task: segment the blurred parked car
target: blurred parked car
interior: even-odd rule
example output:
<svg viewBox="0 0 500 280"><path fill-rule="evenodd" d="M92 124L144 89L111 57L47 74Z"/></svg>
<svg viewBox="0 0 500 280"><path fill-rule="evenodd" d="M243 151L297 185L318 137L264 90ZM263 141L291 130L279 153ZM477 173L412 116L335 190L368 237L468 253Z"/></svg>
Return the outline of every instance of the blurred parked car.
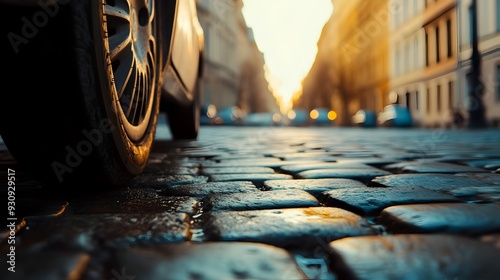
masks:
<svg viewBox="0 0 500 280"><path fill-rule="evenodd" d="M226 107L219 110L218 111L215 118L214 123L217 125L238 125L242 123L243 113L241 109L239 107L235 106L230 106L232 107Z"/></svg>
<svg viewBox="0 0 500 280"><path fill-rule="evenodd" d="M308 125L309 117L309 115L307 111L300 109L293 109L295 110L290 110L287 115L288 119L288 125L293 126L303 126Z"/></svg>
<svg viewBox="0 0 500 280"><path fill-rule="evenodd" d="M217 113L217 109L215 105L211 104L205 104L200 106L200 124L203 125L210 125L215 124L215 120Z"/></svg>
<svg viewBox="0 0 500 280"><path fill-rule="evenodd" d="M150 0L146 1L125 0L115 1L62 1L0 0L0 33L3 37L1 58L3 69L2 80L12 91L1 96L0 107L0 133L8 149L22 167L45 186L76 186L104 188L127 184L135 176L142 172L149 158L160 111L166 112L174 139L196 139L199 127L199 82L202 78L204 35L198 19L195 0L171 1Z"/></svg>
<svg viewBox="0 0 500 280"><path fill-rule="evenodd" d="M379 113L378 118L378 125L385 127L409 127L413 126L411 114L407 107L404 107L400 105L392 104L384 107L383 111Z"/></svg>
<svg viewBox="0 0 500 280"><path fill-rule="evenodd" d="M375 112L368 110L358 110L354 116L352 117L352 121L354 125L361 127L376 127L377 125L377 116Z"/></svg>
<svg viewBox="0 0 500 280"><path fill-rule="evenodd" d="M311 125L320 126L328 126L333 124L333 122L336 118L336 113L333 111L326 108L317 108L312 110L311 110L309 114L311 121L310 119L310 123Z"/></svg>
<svg viewBox="0 0 500 280"><path fill-rule="evenodd" d="M250 113L244 116L242 123L243 125L254 126L278 126L282 124L282 117L280 113L266 112L260 112L258 113Z"/></svg>

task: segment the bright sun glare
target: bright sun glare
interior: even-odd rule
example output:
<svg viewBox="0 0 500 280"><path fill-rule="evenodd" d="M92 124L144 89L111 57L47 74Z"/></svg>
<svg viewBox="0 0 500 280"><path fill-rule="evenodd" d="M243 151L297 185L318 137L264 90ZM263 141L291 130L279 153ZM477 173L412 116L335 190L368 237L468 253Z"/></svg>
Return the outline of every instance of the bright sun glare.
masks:
<svg viewBox="0 0 500 280"><path fill-rule="evenodd" d="M282 111L290 110L292 95L301 88L301 81L310 69L317 53L317 42L324 25L331 15L333 6L330 0L244 0L243 13L248 26L253 29L256 42L259 48L264 54L266 65L266 76L280 103Z"/></svg>

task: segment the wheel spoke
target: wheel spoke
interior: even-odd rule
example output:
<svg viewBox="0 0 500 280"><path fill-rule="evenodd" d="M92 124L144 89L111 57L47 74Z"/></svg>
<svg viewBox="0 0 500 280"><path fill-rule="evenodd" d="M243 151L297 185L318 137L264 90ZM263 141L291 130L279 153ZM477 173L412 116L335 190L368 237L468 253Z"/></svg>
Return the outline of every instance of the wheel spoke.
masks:
<svg viewBox="0 0 500 280"><path fill-rule="evenodd" d="M109 17L113 17L122 19L128 22L130 22L130 16L128 6L120 5L121 6L115 5L116 6L106 5L106 8L105 13L109 20Z"/></svg>
<svg viewBox="0 0 500 280"><path fill-rule="evenodd" d="M113 60L123 52L131 52L131 43L132 43L129 30L124 28L120 28L116 34L109 37L110 53L111 60Z"/></svg>
<svg viewBox="0 0 500 280"><path fill-rule="evenodd" d="M130 115L134 107L134 101L136 97L137 89L139 81L139 76L138 71L134 71L134 78L133 85L131 91L130 98L128 99L129 103L126 114L127 119L129 120L131 119Z"/></svg>
<svg viewBox="0 0 500 280"><path fill-rule="evenodd" d="M123 96L124 92L134 70L134 61L133 56L131 52L127 52L122 58L118 60L118 65L114 71L114 79L117 92L119 99Z"/></svg>

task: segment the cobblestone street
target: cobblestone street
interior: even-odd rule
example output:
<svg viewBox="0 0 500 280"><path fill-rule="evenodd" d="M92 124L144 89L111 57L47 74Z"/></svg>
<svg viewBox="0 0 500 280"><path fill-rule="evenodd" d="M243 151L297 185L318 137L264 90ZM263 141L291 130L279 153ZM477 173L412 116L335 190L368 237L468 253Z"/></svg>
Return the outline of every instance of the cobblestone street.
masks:
<svg viewBox="0 0 500 280"><path fill-rule="evenodd" d="M16 170L16 226L3 228L0 241L3 267L0 273L0 279L114 279L118 280L167 279L420 279L500 279L500 130L466 130L370 129L319 127L302 128L284 127L202 127L197 142L172 142L166 125L157 130L157 139L147 168L128 188L99 193L84 192L65 194L48 193L21 171L4 146L0 145L1 181L6 182L8 168ZM7 270L14 251L15 273ZM8 242L15 236L15 246ZM8 197L4 186L3 197Z"/></svg>

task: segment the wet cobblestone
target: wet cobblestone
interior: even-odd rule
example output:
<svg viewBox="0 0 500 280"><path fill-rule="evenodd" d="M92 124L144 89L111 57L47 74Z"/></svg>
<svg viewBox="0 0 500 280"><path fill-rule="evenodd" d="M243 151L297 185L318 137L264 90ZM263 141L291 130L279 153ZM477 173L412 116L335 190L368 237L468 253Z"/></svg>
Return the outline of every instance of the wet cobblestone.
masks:
<svg viewBox="0 0 500 280"><path fill-rule="evenodd" d="M476 240L454 235L400 235L369 237L359 237L347 238L330 243L332 250L333 265L341 277L347 279L373 279L375 270L377 278L384 279L494 279L499 274L498 261L500 257L500 251Z"/></svg>
<svg viewBox="0 0 500 280"><path fill-rule="evenodd" d="M202 127L199 141L171 141L168 132L160 128L151 158L144 172L125 188L104 192L54 193L46 190L22 171L5 148L0 145L0 176L4 176L6 168L17 168L19 172L16 194L17 218L13 232L16 242L16 275L4 269L0 273L2 279L260 279L498 279L500 256L500 168L500 131L468 131L314 128L279 128ZM8 229L1 232L0 251L5 257L10 251L8 240L11 233Z"/></svg>

